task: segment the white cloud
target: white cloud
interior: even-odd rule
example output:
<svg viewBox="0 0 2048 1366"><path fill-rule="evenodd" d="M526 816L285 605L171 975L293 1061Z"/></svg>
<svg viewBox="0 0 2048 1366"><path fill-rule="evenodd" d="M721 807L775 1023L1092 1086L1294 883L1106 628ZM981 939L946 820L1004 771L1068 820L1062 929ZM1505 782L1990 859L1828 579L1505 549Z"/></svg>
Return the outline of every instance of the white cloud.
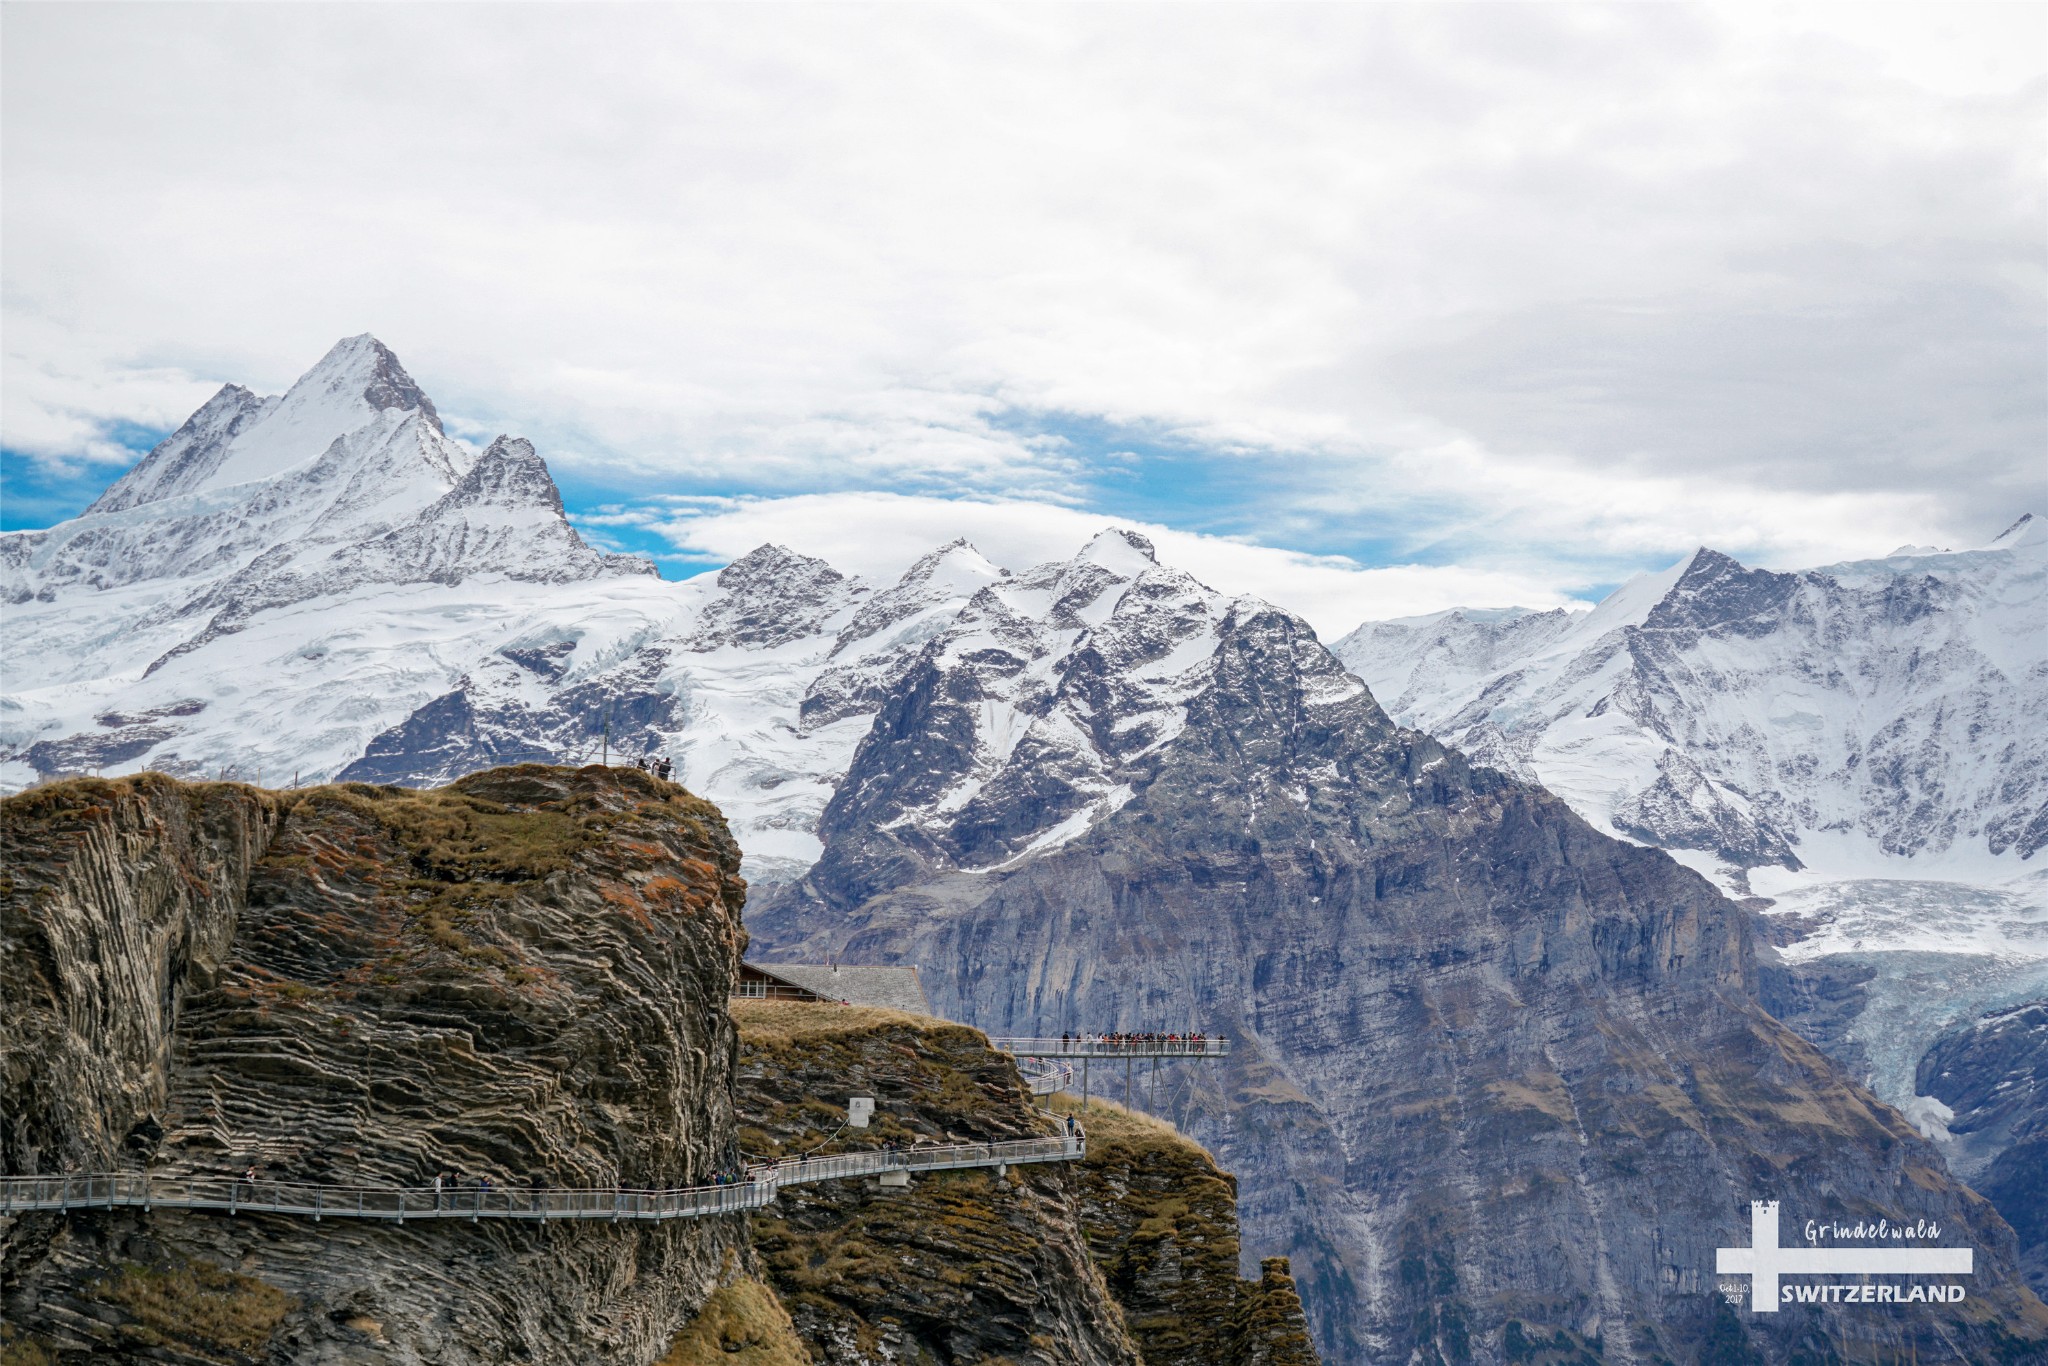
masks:
<svg viewBox="0 0 2048 1366"><path fill-rule="evenodd" d="M1227 593L1258 596L1305 617L1325 639L1334 639L1365 620L1419 614L1457 605L1513 603L1542 609L1571 602L1542 575L1451 566L1400 565L1365 568L1344 557L1311 555L1032 501L990 501L853 492L779 498L682 500L665 512L641 507L618 518L662 530L682 551L718 562L729 561L764 543L782 544L874 582L888 584L932 547L963 536L993 562L1013 570L1068 557L1108 526L1135 530L1153 540L1159 559Z"/></svg>
<svg viewBox="0 0 2048 1366"><path fill-rule="evenodd" d="M22 451L53 471L67 473L83 463L117 467L133 462L136 452L110 438L109 431L122 423L154 431L179 424L218 387L175 365L156 363L131 355L121 364L107 364L110 340L72 335L40 318L9 319L6 329L4 383L0 383L0 437L10 449Z"/></svg>
<svg viewBox="0 0 2048 1366"><path fill-rule="evenodd" d="M341 334L377 331L450 412L534 436L556 465L650 489L803 493L872 489L1087 505L1096 474L1070 448L1017 435L1018 413L1051 412L1163 430L1260 470L1259 539L1338 545L1347 520L1374 521L1387 538L1570 591L1596 555L1675 555L1699 540L1767 560L1844 558L1903 540L1966 541L2038 496L2048 427L2042 240L2046 9L1943 6L754 7L22 6L9 11L4 62L7 440L48 457L109 458L104 421L173 421L220 378L276 390Z"/></svg>

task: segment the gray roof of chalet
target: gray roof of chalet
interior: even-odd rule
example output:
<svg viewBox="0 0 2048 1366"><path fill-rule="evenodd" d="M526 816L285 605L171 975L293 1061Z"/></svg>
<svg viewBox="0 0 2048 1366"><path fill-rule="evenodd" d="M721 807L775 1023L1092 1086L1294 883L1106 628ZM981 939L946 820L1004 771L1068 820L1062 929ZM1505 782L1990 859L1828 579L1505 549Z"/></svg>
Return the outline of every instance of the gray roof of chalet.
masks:
<svg viewBox="0 0 2048 1366"><path fill-rule="evenodd" d="M797 964L752 962L751 966L831 1000L843 1000L854 1004L880 1006L925 1015L932 1013L915 967Z"/></svg>

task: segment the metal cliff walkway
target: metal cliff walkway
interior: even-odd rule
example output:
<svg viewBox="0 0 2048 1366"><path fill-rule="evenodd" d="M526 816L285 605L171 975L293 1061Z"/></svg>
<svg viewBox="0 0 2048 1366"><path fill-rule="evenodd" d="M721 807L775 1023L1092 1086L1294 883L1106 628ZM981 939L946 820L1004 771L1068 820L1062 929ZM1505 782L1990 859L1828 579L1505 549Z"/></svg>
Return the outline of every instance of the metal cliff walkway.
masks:
<svg viewBox="0 0 2048 1366"><path fill-rule="evenodd" d="M1075 1077L1074 1061L1079 1060L1080 1090L1084 1107L1090 1097L1090 1071L1092 1062L1124 1060L1124 1103L1132 1103L1134 1062L1141 1059L1151 1061L1147 1081L1152 1093L1148 1108L1157 1101L1157 1066L1160 1061L1226 1058L1231 1050L1229 1039L1198 1033L1068 1034L1057 1037L990 1037L991 1046L1014 1057L1033 1096L1069 1090Z"/></svg>
<svg viewBox="0 0 2048 1366"><path fill-rule="evenodd" d="M883 1149L787 1160L750 1168L746 1179L728 1184L677 1188L573 1188L344 1186L202 1177L167 1177L135 1172L0 1178L0 1218L35 1211L129 1207L206 1210L325 1218L374 1219L402 1223L418 1219L610 1220L657 1221L708 1216L760 1208L773 1202L782 1187L870 1175L970 1169L1082 1160L1087 1155L1084 1136L1059 1136L1040 1139Z"/></svg>

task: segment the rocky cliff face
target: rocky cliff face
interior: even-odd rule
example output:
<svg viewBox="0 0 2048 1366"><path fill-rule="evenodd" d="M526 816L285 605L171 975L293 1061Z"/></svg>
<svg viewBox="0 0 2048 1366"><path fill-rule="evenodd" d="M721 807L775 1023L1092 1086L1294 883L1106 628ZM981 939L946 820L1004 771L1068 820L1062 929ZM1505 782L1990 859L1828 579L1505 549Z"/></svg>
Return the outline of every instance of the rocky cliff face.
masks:
<svg viewBox="0 0 2048 1366"><path fill-rule="evenodd" d="M500 770L433 793L346 786L286 794L156 780L76 781L9 799L1 813L10 870L0 956L6 998L4 1158L7 1172L119 1166L343 1183L421 1184L447 1169L508 1184L681 1184L706 1178L736 1152L729 1093L734 1037L722 1007L742 944L737 852L714 809L637 771ZM6 1322L14 1338L65 1359L477 1361L652 1362L745 1259L738 1217L637 1227L348 1223L158 1210L19 1216L0 1232Z"/></svg>
<svg viewBox="0 0 2048 1366"><path fill-rule="evenodd" d="M2037 1293L2048 1293L2048 1003L1988 1014L1943 1035L1919 1062L1917 1090L1943 1106L1939 1125L1955 1168L2000 1209L2019 1239L2023 1265Z"/></svg>
<svg viewBox="0 0 2048 1366"><path fill-rule="evenodd" d="M1239 1279L1240 1245L1236 1181L1203 1149L1160 1120L1100 1100L1082 1105L1063 1095L1055 1108L1075 1115L1085 1125L1090 1151L1080 1170L1082 1220L1091 1252L1121 1306L1145 1366L1202 1366L1229 1362L1237 1366L1315 1366L1317 1360L1287 1258L1264 1258L1257 1280Z"/></svg>
<svg viewBox="0 0 2048 1366"><path fill-rule="evenodd" d="M901 1190L843 1181L792 1187L753 1221L755 1245L766 1274L819 1363L1082 1362L1139 1366L1119 1310L1094 1268L1075 1216L1071 1177L1057 1165L1019 1166L1000 1179L991 1170L928 1174ZM742 1043L736 1095L747 1153L764 1157L925 1142L1004 1140L1045 1135L1053 1124L1031 1106L1014 1067L975 1031L882 1011L826 1005L734 1002ZM848 1096L874 1096L876 1119L867 1130L840 1131Z"/></svg>
<svg viewBox="0 0 2048 1366"><path fill-rule="evenodd" d="M738 853L714 808L639 771L523 766L424 792L353 784L286 793L149 776L52 784L1 803L0 1173L133 1170L348 1185L424 1185L446 1171L501 1187L689 1184L831 1138L847 1094L874 1094L881 1113L852 1143L1039 1136L1058 1124L1029 1101L1013 1064L966 1027L856 1008L752 1003L742 1037L725 1008L742 946ZM794 1188L768 1213L671 1224L382 1222L136 1209L0 1217L0 1360L14 1366L151 1359L194 1366L287 1361L630 1363L634 1366L808 1366L814 1362L1042 1362L1049 1366L1294 1366L1306 1333L1285 1277L1239 1287L1230 1183L1197 1148L1105 1141L1087 1176L1060 1165L931 1176L900 1192L847 1183ZM1125 1324L1138 1311L1178 1326L1145 1328L1143 1357ZM1095 1266L1097 1257L1126 1283L1121 1302Z"/></svg>
<svg viewBox="0 0 2048 1366"><path fill-rule="evenodd" d="M2012 1233L1904 1122L1759 1008L1747 915L1668 857L1600 835L1558 801L1395 726L1298 621L1263 605L1238 603L1213 619L1213 653L1182 681L1174 728L1116 770L1130 797L1073 837L1004 858L962 859L970 834L930 839L934 778L974 749L959 727L982 684L964 669L904 691L878 718L840 792L857 794L867 825L901 831L884 859L856 844L752 913L752 928L781 952L918 963L940 1010L1001 1032L1204 1027L1240 1041L1227 1070L1168 1079L1168 1099L1243 1183L1249 1238L1289 1254L1327 1360L1498 1360L1517 1341L1624 1361L1695 1360L1723 1333L1770 1360L1791 1360L1823 1338L1843 1353L1918 1353L1922 1360L1968 1360L2043 1337L2048 1321L2017 1275ZM1979 1250L1971 1301L1950 1316L1727 1317L1714 1290L1714 1248L1745 1243L1749 1201L1777 1197L1802 1219L1833 1211L1935 1221ZM1101 691L1086 713L1096 733L1120 733L1120 698ZM1013 818L1047 829L1060 815L1020 803ZM828 840L867 838L827 820Z"/></svg>
<svg viewBox="0 0 2048 1366"><path fill-rule="evenodd" d="M1062 1361L1160 1366L1315 1366L1292 1280L1276 1265L1259 1282L1239 1282L1235 1185L1200 1148L1157 1122L1097 1104L1087 1115L1090 1156L1077 1168L1057 1164L925 1176L904 1190L840 1183L792 1188L752 1222L763 1269L820 1363ZM1063 1122L1032 1105L1013 1065L970 1029L875 1009L779 1002L736 1002L741 1041L738 1093L743 1143L755 1154L1042 1136ZM872 1095L877 1116L868 1130L838 1130L849 1095Z"/></svg>
<svg viewBox="0 0 2048 1366"><path fill-rule="evenodd" d="M236 785L185 786L159 776L121 782L62 784L9 800L0 814L0 984L4 984L7 1029L0 1041L0 1087L10 1100L0 1121L0 1161L8 1173L109 1167L137 1128L166 1113L174 1027L187 980L217 970L234 936L248 878L277 829L280 807L271 795Z"/></svg>

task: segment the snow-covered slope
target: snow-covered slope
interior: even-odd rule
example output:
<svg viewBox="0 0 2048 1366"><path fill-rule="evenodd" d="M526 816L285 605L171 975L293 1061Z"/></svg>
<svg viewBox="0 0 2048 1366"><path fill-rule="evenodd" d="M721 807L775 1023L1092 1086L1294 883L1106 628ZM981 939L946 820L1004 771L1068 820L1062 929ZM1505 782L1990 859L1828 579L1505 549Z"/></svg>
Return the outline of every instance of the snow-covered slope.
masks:
<svg viewBox="0 0 2048 1366"><path fill-rule="evenodd" d="M1787 970L1809 982L1781 1006L1795 1015L1827 997L1832 1016L1799 1020L1897 1104L1911 1105L1917 1057L1943 1028L2048 993L2048 726L2048 525L2027 516L1985 548L1955 552L1908 546L1886 558L1782 574L1750 569L1710 549L1625 585L1587 614L1450 611L1419 619L1366 623L1334 648L1396 716L1495 766L1543 783L1603 830L1668 849L1736 894L1766 897Z"/></svg>
<svg viewBox="0 0 2048 1366"><path fill-rule="evenodd" d="M552 479L528 442L503 437L481 456L446 436L433 406L386 347L366 335L341 341L283 396L264 398L228 385L77 518L48 529L0 535L0 573L7 639L0 745L8 787L54 772L151 766L183 773L322 774L347 762L432 679L441 682L474 641L511 628L555 588L580 601L638 598L667 610L651 563L593 551L568 526Z"/></svg>
<svg viewBox="0 0 2048 1366"><path fill-rule="evenodd" d="M666 754L680 778L728 812L757 881L796 878L818 859L827 808L884 707L908 688L961 707L959 751L933 772L931 828L1032 793L982 850L954 852L970 864L1068 838L1121 801L1120 768L1174 733L1177 701L1211 652L1222 598L1155 560L1142 537L1105 532L1073 558L1011 577L962 540L934 549L891 586L868 585L783 547L764 546L711 577L666 584L644 562L595 552L568 527L554 482L529 442L503 436L479 456L444 435L432 403L379 342L346 339L281 398L227 386L75 521L0 539L10 645L0 706L0 777L12 788L58 772L140 770L292 781L440 782L498 762Z"/></svg>
<svg viewBox="0 0 2048 1366"><path fill-rule="evenodd" d="M2019 875L2048 839L2048 736L2036 719L2048 695L2048 533L2029 517L1982 551L1921 552L1788 574L1754 570L1704 548L1668 571L1628 583L1589 614L1445 612L1432 617L1365 624L1334 647L1398 719L1436 734L1480 760L1543 783L1604 829L1675 850L1738 890L1762 867L1844 876Z"/></svg>

